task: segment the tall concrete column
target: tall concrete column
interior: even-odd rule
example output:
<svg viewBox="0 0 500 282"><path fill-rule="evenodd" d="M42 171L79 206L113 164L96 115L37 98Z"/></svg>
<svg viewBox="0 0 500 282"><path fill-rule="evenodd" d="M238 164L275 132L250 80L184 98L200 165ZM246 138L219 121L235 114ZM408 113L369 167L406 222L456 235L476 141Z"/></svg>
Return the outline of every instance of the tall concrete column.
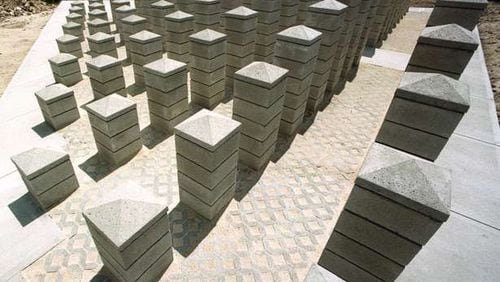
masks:
<svg viewBox="0 0 500 282"><path fill-rule="evenodd" d="M276 39L276 35L279 30L280 13L281 5L281 0L275 0L271 1L267 0L252 0L252 9L258 12L257 37L255 55L255 60L267 62L272 62L273 56L274 46Z"/></svg>
<svg viewBox="0 0 500 282"><path fill-rule="evenodd" d="M165 17L166 42L163 48L167 50L168 58L187 63L189 63L190 57L189 37L193 32L193 24L194 16L190 14L186 13L182 11L177 11L166 16Z"/></svg>

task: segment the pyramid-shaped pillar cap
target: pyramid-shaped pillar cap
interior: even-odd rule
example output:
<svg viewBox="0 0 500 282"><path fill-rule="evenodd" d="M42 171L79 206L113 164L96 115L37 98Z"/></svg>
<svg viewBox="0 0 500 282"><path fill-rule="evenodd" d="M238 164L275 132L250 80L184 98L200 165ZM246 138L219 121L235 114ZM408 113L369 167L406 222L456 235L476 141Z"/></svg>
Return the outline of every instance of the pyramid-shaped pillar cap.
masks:
<svg viewBox="0 0 500 282"><path fill-rule="evenodd" d="M236 8L228 11L223 15L226 17L242 19L248 19L257 17L258 13L257 11L251 9L244 6L240 6Z"/></svg>
<svg viewBox="0 0 500 282"><path fill-rule="evenodd" d="M277 38L279 40L285 41L302 45L310 46L319 41L321 38L322 33L314 29L308 27L304 25L296 25L298 26L293 26L282 31L278 33Z"/></svg>
<svg viewBox="0 0 500 282"><path fill-rule="evenodd" d="M478 46L478 42L474 36L472 32L456 24L445 24L447 25L442 25L430 27L425 28L422 32L418 39L418 42L442 47L475 51Z"/></svg>
<svg viewBox="0 0 500 282"><path fill-rule="evenodd" d="M327 14L338 15L344 13L348 7L348 6L344 4L341 2L334 0L324 0L309 6L308 10L313 12Z"/></svg>
<svg viewBox="0 0 500 282"><path fill-rule="evenodd" d="M285 78L289 71L287 69L274 65L265 62L257 61L246 66L234 73L234 78L249 83L254 84L270 89L280 82Z"/></svg>
<svg viewBox="0 0 500 282"><path fill-rule="evenodd" d="M190 40L194 41L195 42L207 45L211 45L226 40L227 37L226 34L215 31L211 29L205 29L201 31L200 31L189 36Z"/></svg>

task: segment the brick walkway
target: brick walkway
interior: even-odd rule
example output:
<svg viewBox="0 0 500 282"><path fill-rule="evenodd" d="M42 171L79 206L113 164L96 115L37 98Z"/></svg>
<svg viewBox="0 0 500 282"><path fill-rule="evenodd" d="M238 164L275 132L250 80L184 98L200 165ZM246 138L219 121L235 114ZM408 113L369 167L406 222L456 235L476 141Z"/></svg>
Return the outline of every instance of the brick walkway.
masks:
<svg viewBox="0 0 500 282"><path fill-rule="evenodd" d="M85 110L80 109L81 119L60 132L69 143L67 150L73 161L81 186L71 197L48 213L63 231L68 238L22 272L23 277L29 281L76 281L104 278L98 274L103 266L80 212L97 201L114 188L120 188L128 181L133 181L169 204L174 250L174 261L163 277L164 280L219 280L236 281L303 280L310 266L317 261L338 215L351 189L354 178L368 148L374 138L402 74L398 71L362 64L357 77L340 95L333 98L331 104L317 116L314 122L303 135L297 135L289 147L290 140L281 140L274 160L260 177L248 169L240 168L238 188L234 199L215 225L200 217L190 209L178 203L175 151L173 137L161 136L148 128L148 111L145 94L141 94L132 98L137 102L145 147L130 163L114 171L108 171L105 164L94 157L96 150ZM91 100L88 78L74 88L80 106ZM232 102L219 106L215 111L231 117ZM125 67L126 76L130 77L132 67Z"/></svg>

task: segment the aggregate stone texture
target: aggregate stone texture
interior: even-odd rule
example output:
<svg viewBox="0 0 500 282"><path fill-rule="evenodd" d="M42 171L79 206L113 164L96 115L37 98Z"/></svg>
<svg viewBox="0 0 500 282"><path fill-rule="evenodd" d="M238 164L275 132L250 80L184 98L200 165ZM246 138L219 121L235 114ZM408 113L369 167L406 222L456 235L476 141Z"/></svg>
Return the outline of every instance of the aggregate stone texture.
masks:
<svg viewBox="0 0 500 282"><path fill-rule="evenodd" d="M137 103L144 147L129 163L113 171L98 157L86 111L80 108L81 119L59 131L68 143L66 150L71 158L81 186L71 196L48 212L67 238L23 271L21 276L29 281L106 281L100 258L81 214L84 209L99 201L110 189L119 188L125 181L133 181L162 201L168 204L174 252L174 259L161 281L179 280L274 281L303 281L311 265L317 262L353 185L357 173L383 119L402 74L401 72L361 63L358 75L323 111L319 112L312 124L303 135L297 135L288 149L287 140L280 139L274 158L261 176L243 166L239 168L235 197L215 224L206 220L187 207L179 203L179 196L174 138L150 130L147 98L144 92L127 97ZM79 106L93 100L88 76L73 87ZM232 101L218 105L214 111L231 118ZM123 68L127 86L133 85L133 73L131 65ZM126 54L121 46L119 52L121 59ZM312 117L304 120L310 124Z"/></svg>

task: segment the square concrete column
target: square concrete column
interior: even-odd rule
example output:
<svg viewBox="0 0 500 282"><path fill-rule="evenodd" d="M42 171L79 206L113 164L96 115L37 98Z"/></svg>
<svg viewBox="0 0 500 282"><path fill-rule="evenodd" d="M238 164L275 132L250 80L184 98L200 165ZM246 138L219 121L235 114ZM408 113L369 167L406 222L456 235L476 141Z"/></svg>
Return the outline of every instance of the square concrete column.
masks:
<svg viewBox="0 0 500 282"><path fill-rule="evenodd" d="M240 162L253 169L259 171L265 168L275 149L278 135L285 96L288 70L280 67L263 62L254 62L238 71L234 75L233 119L242 123L240 146Z"/></svg>
<svg viewBox="0 0 500 282"><path fill-rule="evenodd" d="M350 44L351 39L356 22L356 18L358 13L361 0L343 0L338 2L340 2L348 6L345 12L344 20L342 24L342 29L338 43L338 46L334 58L332 65L332 69L330 73L329 81L327 85L327 89L331 92L338 91L337 87L338 88L342 88L341 74L346 59Z"/></svg>
<svg viewBox="0 0 500 282"><path fill-rule="evenodd" d="M70 14L76 13L77 14L82 15L80 16L85 17L86 13L84 8L79 6L71 6L68 10Z"/></svg>
<svg viewBox="0 0 500 282"><path fill-rule="evenodd" d="M79 38L82 43L85 39L83 31L83 26L80 24L74 22L70 22L62 25L63 34L71 35L75 36Z"/></svg>
<svg viewBox="0 0 500 282"><path fill-rule="evenodd" d="M169 226L168 206L155 202L150 202L139 197L136 199L122 198L85 209L83 215L104 266L114 277L108 278L118 281L158 281L167 269L173 260L172 237Z"/></svg>
<svg viewBox="0 0 500 282"><path fill-rule="evenodd" d="M144 66L146 90L148 101L151 125L154 128L168 133L172 133L175 126L187 118L189 115L188 90L187 85L187 65L181 62L169 59L160 59Z"/></svg>
<svg viewBox="0 0 500 282"><path fill-rule="evenodd" d="M53 84L35 93L38 103L45 121L55 130L61 129L72 123L80 118L78 107L73 91L69 88L61 84Z"/></svg>
<svg viewBox="0 0 500 282"><path fill-rule="evenodd" d="M130 6L131 5L130 0L112 0L110 1L111 7L111 11L113 22L117 23L120 18L116 15L116 11L119 7L126 6Z"/></svg>
<svg viewBox="0 0 500 282"><path fill-rule="evenodd" d="M129 43L127 46L129 49L131 56L131 60L133 65L135 84L138 86L145 86L144 79L144 73L143 66L147 64L162 58L163 56L163 45L162 38L160 35L147 31L142 31L129 37Z"/></svg>
<svg viewBox="0 0 500 282"><path fill-rule="evenodd" d="M87 22L88 29L89 33L89 35L92 35L97 33L100 32L108 34L111 34L111 27L109 22L98 18L98 19L91 20Z"/></svg>
<svg viewBox="0 0 500 282"><path fill-rule="evenodd" d="M316 3L316 2L320 2L317 0L299 0L299 5L298 9L297 20L296 24L299 25L304 23L307 17L308 9L309 6Z"/></svg>
<svg viewBox="0 0 500 282"><path fill-rule="evenodd" d="M191 89L191 102L206 108L211 109L215 108L224 98L225 88L226 50L226 43L227 35L210 29L206 29L190 36L190 44L191 56L190 65L191 69L190 76L191 81L190 85Z"/></svg>
<svg viewBox="0 0 500 282"><path fill-rule="evenodd" d="M81 26L85 26L85 17L80 14L76 13L70 13L70 14L66 16L66 21L69 22L73 22L83 25Z"/></svg>
<svg viewBox="0 0 500 282"><path fill-rule="evenodd" d="M355 185L337 222L333 232L319 260L319 264L346 281L394 281L442 225L450 217L451 189L451 171L422 160L415 158L396 150L375 143L371 148L355 181Z"/></svg>
<svg viewBox="0 0 500 282"><path fill-rule="evenodd" d="M152 28L152 32L162 35L164 44L166 44L166 38L165 23L164 23L166 15L170 14L175 11L175 7L173 3L164 0L160 0L151 4L152 14L151 18Z"/></svg>
<svg viewBox="0 0 500 282"><path fill-rule="evenodd" d="M275 52L274 64L280 66L289 70L288 75L284 104L279 131L290 136L294 135L301 124L302 124L307 104L313 112L318 109L319 103L319 97L313 97L309 98L310 88L316 64L320 43L322 33L303 25L297 25L289 28L277 34L277 42L275 46Z"/></svg>
<svg viewBox="0 0 500 282"><path fill-rule="evenodd" d="M373 26L377 10L378 4L380 0L371 0L371 6L368 12L368 16L361 35L361 39L358 45L350 72L347 75L348 81L352 81L356 75L358 70L362 55L363 55L365 47L367 46L368 37Z"/></svg>
<svg viewBox="0 0 500 282"><path fill-rule="evenodd" d="M136 103L128 99L117 94L113 94L88 104L86 107L95 141L99 154L112 165L122 165L131 159L141 150L142 146Z"/></svg>
<svg viewBox="0 0 500 282"><path fill-rule="evenodd" d="M382 41L379 40L385 20L388 15L390 8L391 0L379 0L379 4L378 4L376 13L373 20L372 28L369 33L367 43L367 45L371 47L378 48L382 45Z"/></svg>
<svg viewBox="0 0 500 282"><path fill-rule="evenodd" d="M79 7L85 10L85 2L74 2L72 1L70 5L72 6L70 7Z"/></svg>
<svg viewBox="0 0 500 282"><path fill-rule="evenodd" d="M123 19L132 15L136 13L136 9L132 7L129 5L124 5L115 9L114 21L116 25L117 30L120 34L120 38L122 38L123 29L123 25L122 20ZM120 40L120 45L124 45L123 39Z"/></svg>
<svg viewBox="0 0 500 282"><path fill-rule="evenodd" d="M281 5L281 0L272 1L266 0L254 0L252 3L252 9L258 12L257 35L255 54L255 60L271 63L274 55L274 46L276 39L276 35L279 30L280 13Z"/></svg>
<svg viewBox="0 0 500 282"><path fill-rule="evenodd" d="M177 10L182 11L188 13L192 13L194 12L193 5L194 0L176 0L176 6Z"/></svg>
<svg viewBox="0 0 500 282"><path fill-rule="evenodd" d="M50 66L56 83L60 83L67 86L71 86L77 83L83 79L82 75L78 61L78 58L70 54L62 53L49 59Z"/></svg>
<svg viewBox="0 0 500 282"><path fill-rule="evenodd" d="M299 11L299 0L282 0L280 15L280 21L279 25L281 31L296 24Z"/></svg>
<svg viewBox="0 0 500 282"><path fill-rule="evenodd" d="M471 31L473 30L478 23L481 16L488 5L488 1L484 0L468 0L464 1L442 0L437 0L434 6L434 8L428 21L426 26L434 26L450 24L457 24Z"/></svg>
<svg viewBox="0 0 500 282"><path fill-rule="evenodd" d="M189 37L193 32L193 24L194 16L190 14L186 13L182 11L177 11L164 17L165 18L165 25L166 35L167 41L164 47L167 51L168 58L187 63L189 63L190 57L190 48Z"/></svg>
<svg viewBox="0 0 500 282"><path fill-rule="evenodd" d="M127 47L129 41L129 37L134 34L144 30L146 30L146 18L135 15L132 15L121 19L121 40L123 40L126 48L126 52L127 56L126 62L131 63L131 56L130 52L129 47Z"/></svg>
<svg viewBox="0 0 500 282"><path fill-rule="evenodd" d="M419 72L425 72L440 73L456 79L459 79L478 46L478 43L473 33L455 24L449 24L449 25L430 27L425 28L418 39L417 44L413 52L408 65L406 71Z"/></svg>
<svg viewBox="0 0 500 282"><path fill-rule="evenodd" d="M434 161L439 155L462 118L469 108L470 102L468 85L440 74L424 73L405 73L396 92L377 137L376 141L420 157Z"/></svg>
<svg viewBox="0 0 500 282"><path fill-rule="evenodd" d="M61 202L73 193L79 186L75 173L68 154L64 152L57 151L41 148L34 148L14 156L11 159L19 172L30 193L43 210L47 210Z"/></svg>
<svg viewBox="0 0 500 282"><path fill-rule="evenodd" d="M90 10L88 14L89 20L90 21L97 19L100 19L104 21L109 21L107 14L108 13L104 10L98 9L92 9L94 10Z"/></svg>
<svg viewBox="0 0 500 282"><path fill-rule="evenodd" d="M98 10L105 10L105 7L103 3L101 2L92 2L94 3L89 3L88 8L89 6L89 11L100 9Z"/></svg>
<svg viewBox="0 0 500 282"><path fill-rule="evenodd" d="M226 77L226 92L229 96L232 94L233 84L233 74L238 70L246 66L254 61L255 46L256 42L257 12L246 7L242 6L229 11L224 14L225 28L225 32L227 35L227 54Z"/></svg>
<svg viewBox="0 0 500 282"><path fill-rule="evenodd" d="M56 40L59 52L62 53L67 53L72 55L78 58L82 58L83 57L83 53L81 43L79 38L72 35L68 35L66 34L62 36L57 38Z"/></svg>
<svg viewBox="0 0 500 282"><path fill-rule="evenodd" d="M233 198L235 192L238 158L238 146L240 138L240 123L216 113L206 110L202 110L175 127L175 140L180 198L181 202L187 205L204 217L211 220L219 216Z"/></svg>
<svg viewBox="0 0 500 282"><path fill-rule="evenodd" d="M123 71L121 61L114 57L106 55L100 55L86 63L89 77L95 100L108 96L114 93L117 93L125 97L127 94Z"/></svg>
<svg viewBox="0 0 500 282"><path fill-rule="evenodd" d="M112 35L100 32L94 34L87 37L87 39L90 51L90 56L95 57L102 55L108 55L113 57L118 58L117 45L116 47L115 37Z"/></svg>
<svg viewBox="0 0 500 282"><path fill-rule="evenodd" d="M193 0L194 14L194 30L195 32L203 30L208 28L213 30L220 31L220 21L221 21L220 17L221 11L220 0Z"/></svg>
<svg viewBox="0 0 500 282"><path fill-rule="evenodd" d="M238 7L243 5L243 1L241 0L220 0L221 10L220 15L221 19L220 20L220 24L222 28L221 30L224 30L225 23L224 19L224 15L227 11L232 10Z"/></svg>
<svg viewBox="0 0 500 282"><path fill-rule="evenodd" d="M323 33L318 54L318 58L314 67L308 101L308 109L314 113L317 111L319 106L323 102L329 78L332 71L332 65L336 55L340 48L341 33L343 29L342 26L344 22L348 6L340 2L333 0L325 0L309 6L308 15L305 24L310 27Z"/></svg>

